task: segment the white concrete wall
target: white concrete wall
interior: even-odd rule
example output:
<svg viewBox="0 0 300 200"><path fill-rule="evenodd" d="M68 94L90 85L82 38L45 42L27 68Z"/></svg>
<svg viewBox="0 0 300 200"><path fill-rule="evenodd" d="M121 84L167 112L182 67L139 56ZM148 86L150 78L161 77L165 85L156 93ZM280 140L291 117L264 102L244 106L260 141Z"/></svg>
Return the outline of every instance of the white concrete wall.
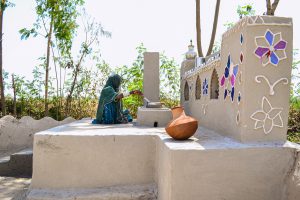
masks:
<svg viewBox="0 0 300 200"><path fill-rule="evenodd" d="M155 138L154 136L143 134L139 135L135 134L133 135L129 134L125 136L121 135L123 130L118 129L118 126L103 126L97 130L92 125L90 130L73 124L70 130L66 130L62 132L58 129L54 129L36 134L34 139L33 178L31 187L36 188L84 188L103 187L120 185L154 183Z"/></svg>
<svg viewBox="0 0 300 200"><path fill-rule="evenodd" d="M286 177L285 182L286 182L285 191L283 198L290 200L294 200L299 199L300 195L300 151L299 149L294 151L294 163L292 166L292 167L289 172L289 177Z"/></svg>
<svg viewBox="0 0 300 200"><path fill-rule="evenodd" d="M275 148L251 148L249 149L239 149L219 151L214 150L201 152L197 151L191 151L187 152L181 151L176 151L172 152L172 169L173 174L172 179L172 195L170 199L174 200L215 199L241 199L245 200L249 199L262 200L281 200L284 190L285 184L284 180L287 176L294 160L293 155L293 149Z"/></svg>
<svg viewBox="0 0 300 200"><path fill-rule="evenodd" d="M243 142L286 141L287 126L289 107L290 86L291 76L293 40L293 27L291 18L264 16L253 16L244 18L237 23L233 27L223 34L221 46L221 55L219 61L213 61L199 68L191 69L186 61L183 62L181 72L181 99L187 113L191 115L199 120L199 125L212 129L224 135L229 136ZM238 66L234 89L235 94L232 101L228 96L224 99L224 90L232 90L230 82L230 77L225 81L225 85L222 88L220 84L230 55L231 66L229 71L231 76L233 67ZM258 47L262 47L270 49L278 55L279 60L278 64L264 63L269 58L266 54L260 59L255 53ZM219 80L219 99L210 99L210 94L211 82L213 70L216 70ZM201 87L205 78L208 80L208 95L202 95L200 99L195 99L196 81L198 76L201 78ZM189 100L185 101L182 97L184 92L183 88L186 82L189 84ZM273 35L274 41L272 45L268 44L265 35L269 30ZM274 51L274 47L280 41L287 43L284 49ZM241 101L237 102L239 93L241 94ZM244 59L240 59L242 53ZM244 38L242 43L240 37Z"/></svg>
<svg viewBox="0 0 300 200"><path fill-rule="evenodd" d="M17 119L12 116L5 116L0 119L0 151L4 152L18 150L24 148L32 147L33 143L33 137L35 133L44 130L57 126L73 122L76 119L71 118L67 118L62 121L57 121L49 117L46 117L39 120L36 120L28 116L22 117L21 119Z"/></svg>

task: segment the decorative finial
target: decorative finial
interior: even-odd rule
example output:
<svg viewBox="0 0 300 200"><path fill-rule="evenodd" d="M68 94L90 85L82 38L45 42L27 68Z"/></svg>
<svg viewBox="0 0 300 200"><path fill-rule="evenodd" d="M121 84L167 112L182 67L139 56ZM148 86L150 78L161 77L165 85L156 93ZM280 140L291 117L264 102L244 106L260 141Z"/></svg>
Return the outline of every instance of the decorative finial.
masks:
<svg viewBox="0 0 300 200"><path fill-rule="evenodd" d="M188 59L195 59L195 58L197 55L195 51L194 50L194 45L192 43L192 38L190 41L190 45L188 47L188 53L187 51L185 55L186 59L190 60Z"/></svg>

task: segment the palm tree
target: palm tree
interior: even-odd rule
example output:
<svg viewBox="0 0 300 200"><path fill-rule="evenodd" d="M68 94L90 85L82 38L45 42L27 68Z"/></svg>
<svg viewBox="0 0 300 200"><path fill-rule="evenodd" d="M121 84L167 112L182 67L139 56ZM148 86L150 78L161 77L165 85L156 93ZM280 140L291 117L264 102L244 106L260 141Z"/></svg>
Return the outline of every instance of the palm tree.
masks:
<svg viewBox="0 0 300 200"><path fill-rule="evenodd" d="M198 55L199 57L203 57L202 47L201 38L201 31L200 14L200 0L196 0L196 24L197 42L197 47ZM216 3L215 9L213 27L210 42L208 50L206 56L209 56L212 52L213 47L215 39L216 32L218 19L220 3L221 0L217 0Z"/></svg>

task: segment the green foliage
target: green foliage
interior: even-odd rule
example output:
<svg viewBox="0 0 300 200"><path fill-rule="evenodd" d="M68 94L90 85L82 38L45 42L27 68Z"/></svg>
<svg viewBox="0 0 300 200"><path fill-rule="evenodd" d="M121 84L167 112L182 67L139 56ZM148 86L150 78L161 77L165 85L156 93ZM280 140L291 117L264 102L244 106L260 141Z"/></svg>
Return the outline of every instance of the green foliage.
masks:
<svg viewBox="0 0 300 200"><path fill-rule="evenodd" d="M8 80L7 82L9 75L9 73L4 70L2 72L3 80L5 81L3 82L4 88L6 88L10 86L7 84Z"/></svg>
<svg viewBox="0 0 300 200"><path fill-rule="evenodd" d="M8 7L13 7L16 5L10 1L4 0L6 1L1 1L0 4L0 8L2 11L6 9Z"/></svg>
<svg viewBox="0 0 300 200"><path fill-rule="evenodd" d="M298 69L298 65L300 64L300 60L296 60L296 57L299 53L299 49L293 49L293 58L292 69Z"/></svg>
<svg viewBox="0 0 300 200"><path fill-rule="evenodd" d="M295 97L299 97L300 93L300 86L299 77L300 79L299 72L299 68L300 60L297 60L296 58L298 54L299 49L293 49L293 54L292 71L292 79L293 81L291 91L291 98ZM296 79L296 83L295 81ZM293 103L292 101L291 103Z"/></svg>
<svg viewBox="0 0 300 200"><path fill-rule="evenodd" d="M224 25L228 31L230 29L236 24L234 22L226 22Z"/></svg>
<svg viewBox="0 0 300 200"><path fill-rule="evenodd" d="M214 45L213 46L212 53L215 53L220 52L221 48L221 42L219 41L215 41Z"/></svg>
<svg viewBox="0 0 300 200"><path fill-rule="evenodd" d="M34 38L35 37L38 35L38 34L36 30L34 28L30 29L22 28L24 29L19 30L19 32L21 35L21 40L26 39L28 39L32 34Z"/></svg>
<svg viewBox="0 0 300 200"><path fill-rule="evenodd" d="M99 51L94 50L95 46L99 46L99 37L102 36L110 37L111 33L104 30L101 24L97 22L84 12L83 11L82 19L84 28L85 38L82 42L77 61L76 62L71 54L69 54L66 56L68 63L68 68L72 69L72 73L71 77L67 81L68 95L68 99L67 103L66 110L69 110L70 103L72 100L73 93L76 92L78 93L78 88L75 88L81 85L86 83L82 79L80 85L78 82L78 75L84 70L82 66L84 62L87 57L92 58L91 60L98 63L96 65L97 67L102 66L107 72L109 67L106 63L99 64L99 57L98 59ZM106 71L101 71L104 72Z"/></svg>
<svg viewBox="0 0 300 200"><path fill-rule="evenodd" d="M296 96L292 96L290 99L290 107L297 110L300 110L300 98Z"/></svg>
<svg viewBox="0 0 300 200"><path fill-rule="evenodd" d="M83 67L78 76L78 82L76 85L72 103L71 103L69 116L79 119L86 117L94 117L98 101L99 92L105 83L107 78L111 72L110 66L105 62L99 58L94 58L95 64L91 67ZM16 93L17 103L16 101L17 111L17 117L21 117L27 115L37 119L44 117L44 103L43 88L44 82L43 78L44 74L43 63L41 66L34 67L33 74L33 80L30 81L25 79L25 77L17 75L14 75L15 81ZM59 120L64 119L65 115L64 111L66 99L56 96L55 88L50 84L49 89L49 117ZM13 99L11 96L7 96L6 103L8 114L13 114ZM6 80L10 90L12 90L12 85L10 81ZM64 93L67 93L68 88L64 88ZM55 82L50 77L50 83ZM45 61L41 58L42 63Z"/></svg>
<svg viewBox="0 0 300 200"><path fill-rule="evenodd" d="M252 5L253 4L248 4L241 6L242 5L238 5L237 9L237 13L239 17L239 19L241 19L246 16L251 16L255 15L255 11ZM235 22L227 22L223 25L227 28L227 30L232 28L235 24Z"/></svg>
<svg viewBox="0 0 300 200"><path fill-rule="evenodd" d="M300 107L300 101L298 98L296 103L295 101L295 104L292 104L292 106L290 108L288 124L288 140L291 140L289 141L300 143Z"/></svg>
<svg viewBox="0 0 300 200"><path fill-rule="evenodd" d="M297 83L292 83L296 81L294 80L299 80L298 67L300 63L300 60L297 60L296 58L298 54L299 49L294 49L293 52L292 73L292 81L290 93L291 93L290 102L290 109L288 123L288 140L295 142L300 143L300 95L299 97L300 91L300 87L299 82Z"/></svg>
<svg viewBox="0 0 300 200"><path fill-rule="evenodd" d="M84 0L36 0L36 5L37 21L33 24L33 28L29 29L24 28L19 31L21 35L21 39L26 39L31 36L35 37L39 34L43 35L45 37L49 37L49 31L46 26L49 24L53 26L53 31L55 38L58 43L58 47L62 53L62 54L67 53L71 50L72 45L72 41L75 35L78 25L76 22L77 17L79 16L78 7L83 5ZM39 33L44 28L45 34Z"/></svg>
<svg viewBox="0 0 300 200"><path fill-rule="evenodd" d="M143 67L144 63L143 56L144 52L146 52L146 48L142 44L136 48L138 54L136 59L130 67L124 66L117 68L116 71L123 79L122 85L122 91L143 90ZM143 99L138 96L132 95L128 97L123 99L123 102L124 108L129 109L133 114L135 116L137 112L138 107L142 106L143 104Z"/></svg>
<svg viewBox="0 0 300 200"><path fill-rule="evenodd" d="M169 99L174 100L178 100L180 93L179 95L180 88L179 84L180 82L179 67L175 62L174 58L171 59L166 56L162 53L160 56L160 82L161 80L160 87L160 96L164 96Z"/></svg>
<svg viewBox="0 0 300 200"><path fill-rule="evenodd" d="M179 101L178 102L179 96L179 66L176 64L174 59L169 58L163 54L160 54L160 95L163 103L168 106L178 105ZM147 51L143 44L140 44L136 49L138 54L136 59L130 67L124 66L117 68L116 72L123 77L122 90L124 91L139 90L143 91L143 76L144 58L143 54ZM132 112L132 113L135 118L138 107L143 106L143 99L138 96L130 96L123 99L124 107Z"/></svg>
<svg viewBox="0 0 300 200"><path fill-rule="evenodd" d="M243 6L238 5L237 11L237 15L238 14L240 19L241 19L246 16L251 16L255 15L255 11L252 5L253 4L247 4Z"/></svg>

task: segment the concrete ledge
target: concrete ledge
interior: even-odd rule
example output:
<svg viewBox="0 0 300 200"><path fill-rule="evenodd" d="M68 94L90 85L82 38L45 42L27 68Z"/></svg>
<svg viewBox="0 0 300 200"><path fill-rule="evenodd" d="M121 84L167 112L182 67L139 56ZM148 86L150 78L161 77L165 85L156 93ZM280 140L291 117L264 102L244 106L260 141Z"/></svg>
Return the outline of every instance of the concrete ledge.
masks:
<svg viewBox="0 0 300 200"><path fill-rule="evenodd" d="M0 158L0 176L19 177L31 177L32 173L32 149L25 149L21 151L13 154L9 156L2 158Z"/></svg>
<svg viewBox="0 0 300 200"><path fill-rule="evenodd" d="M300 176L300 172L296 166L300 164L298 151L300 146L289 142L283 143L266 142L262 143L241 143L203 128L198 129L196 136L186 141L175 141L165 134L164 128L154 128L133 126L129 124L109 126L101 125L92 125L88 119L78 122L44 131L35 135L34 142L33 177L31 187L31 197L35 200L33 191L46 190L51 190L53 194L60 193L61 189L71 191L84 191L97 188L104 188L122 186L153 184L157 185L158 199L163 200L227 199L234 200L246 199L253 200L279 200L283 199L296 200L296 198L288 198L289 194L299 194L298 181L289 181ZM56 199L65 199L57 197Z"/></svg>
<svg viewBox="0 0 300 200"><path fill-rule="evenodd" d="M27 200L58 200L56 199L65 200L75 200L73 199L79 200L83 199L96 200L157 200L157 192L156 187L153 183L149 185L139 185L129 186L109 187L89 189L62 189L56 190L38 189L34 189L30 191L27 197Z"/></svg>
<svg viewBox="0 0 300 200"><path fill-rule="evenodd" d="M145 126L154 127L154 123L157 122L157 126L160 127L164 127L170 122L172 118L172 114L170 109L168 108L150 108L140 107L139 109L138 107L137 120L137 124L141 126Z"/></svg>

